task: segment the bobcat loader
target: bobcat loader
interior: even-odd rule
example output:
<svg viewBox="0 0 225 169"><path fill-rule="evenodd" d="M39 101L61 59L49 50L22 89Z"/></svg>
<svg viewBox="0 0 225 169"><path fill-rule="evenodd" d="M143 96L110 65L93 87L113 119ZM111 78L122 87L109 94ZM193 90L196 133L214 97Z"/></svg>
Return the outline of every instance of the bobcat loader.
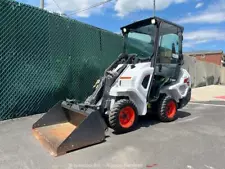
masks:
<svg viewBox="0 0 225 169"><path fill-rule="evenodd" d="M75 150L99 143L105 141L105 132L108 127L119 133L131 132L136 126L138 122L138 117L143 116L149 113L155 113L161 122L170 122L175 120L177 116L177 110L182 108L190 101L191 95L191 80L188 72L182 68L183 62L182 46L183 36L183 27L157 17L152 17L128 25L121 28L124 39L124 51L119 56L105 71L103 76L96 83L93 88L93 92L83 103L79 103L74 100L70 100L60 101L37 121L33 125L32 130L34 135L48 150L54 156L58 156L66 153Z"/></svg>

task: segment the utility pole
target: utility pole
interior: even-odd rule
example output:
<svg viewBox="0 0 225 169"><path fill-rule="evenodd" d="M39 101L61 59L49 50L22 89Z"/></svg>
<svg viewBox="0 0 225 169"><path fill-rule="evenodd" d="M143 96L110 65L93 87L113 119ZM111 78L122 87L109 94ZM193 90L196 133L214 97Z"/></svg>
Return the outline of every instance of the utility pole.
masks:
<svg viewBox="0 0 225 169"><path fill-rule="evenodd" d="M153 15L155 18L155 11L156 5L155 4L155 0L153 0Z"/></svg>
<svg viewBox="0 0 225 169"><path fill-rule="evenodd" d="M44 0L40 0L40 8L43 9L44 9Z"/></svg>

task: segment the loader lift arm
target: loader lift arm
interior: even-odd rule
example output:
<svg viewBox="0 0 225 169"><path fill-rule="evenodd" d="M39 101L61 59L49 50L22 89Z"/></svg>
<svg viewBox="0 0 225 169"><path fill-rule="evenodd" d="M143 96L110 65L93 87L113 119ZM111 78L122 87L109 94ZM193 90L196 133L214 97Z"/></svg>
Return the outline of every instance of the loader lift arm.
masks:
<svg viewBox="0 0 225 169"><path fill-rule="evenodd" d="M104 75L100 80L99 84L94 88L94 92L85 100L84 104L81 104L82 106L87 107L94 107L99 110L100 110L100 112L104 113L104 109L106 108L107 100L108 98L109 100L109 91L112 85L116 80L119 76L124 70L126 68L127 64L132 64L137 56L138 55L130 54L120 54L118 58L105 70ZM117 71L112 73L112 70L116 68L120 63L122 65ZM101 98L102 100L101 105L97 106L96 104L100 101Z"/></svg>

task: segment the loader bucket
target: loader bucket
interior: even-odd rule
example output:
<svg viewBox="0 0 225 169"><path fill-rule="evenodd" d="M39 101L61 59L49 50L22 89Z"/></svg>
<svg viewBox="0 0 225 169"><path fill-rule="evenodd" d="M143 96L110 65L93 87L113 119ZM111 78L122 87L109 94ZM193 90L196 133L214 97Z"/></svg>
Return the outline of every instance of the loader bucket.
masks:
<svg viewBox="0 0 225 169"><path fill-rule="evenodd" d="M51 155L56 156L62 155L74 150L82 148L102 142L105 138L105 134L106 124L101 115L98 111L90 108L84 111L80 110L78 105L74 104L71 106L65 101L62 102L60 101L46 113L35 123L33 124L32 131L37 140L39 140L42 145L48 150Z"/></svg>

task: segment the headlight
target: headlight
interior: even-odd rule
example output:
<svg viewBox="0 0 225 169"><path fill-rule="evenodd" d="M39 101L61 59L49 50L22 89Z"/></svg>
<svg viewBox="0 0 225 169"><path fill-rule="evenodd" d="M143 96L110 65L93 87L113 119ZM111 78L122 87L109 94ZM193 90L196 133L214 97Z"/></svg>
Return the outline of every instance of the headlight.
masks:
<svg viewBox="0 0 225 169"><path fill-rule="evenodd" d="M151 24L156 24L156 20L155 19L151 19Z"/></svg>

